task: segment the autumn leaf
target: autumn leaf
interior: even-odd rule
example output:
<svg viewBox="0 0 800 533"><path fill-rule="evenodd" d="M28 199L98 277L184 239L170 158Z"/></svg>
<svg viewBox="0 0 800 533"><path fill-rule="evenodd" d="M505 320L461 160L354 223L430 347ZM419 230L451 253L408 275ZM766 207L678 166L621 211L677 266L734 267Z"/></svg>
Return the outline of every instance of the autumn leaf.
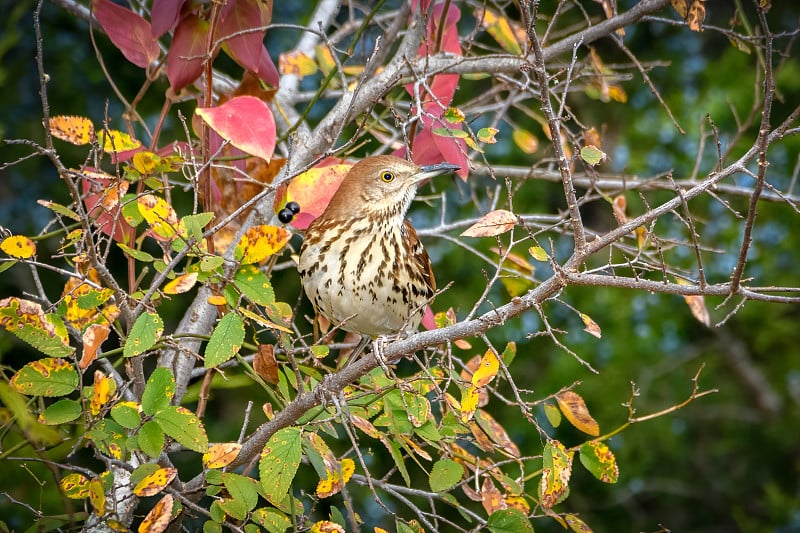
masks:
<svg viewBox="0 0 800 533"><path fill-rule="evenodd" d="M236 247L234 256L241 261L242 264L248 264L257 263L278 252L287 244L291 237L291 233L284 228L276 226L266 225L260 225L248 229L239 242Z"/></svg>
<svg viewBox="0 0 800 533"><path fill-rule="evenodd" d="M247 95L234 97L218 107L209 108L197 108L195 112L215 131L234 146L251 155L270 161L274 152L276 137L276 127L273 115L268 105L258 98Z"/></svg>
<svg viewBox="0 0 800 533"><path fill-rule="evenodd" d="M36 253L36 243L27 237L22 235L15 235L4 239L0 244L0 249L10 256L20 259L27 259L33 257Z"/></svg>
<svg viewBox="0 0 800 533"><path fill-rule="evenodd" d="M199 274L198 272L192 272L177 276L175 279L167 283L164 287L164 294L179 294L188 292L196 284Z"/></svg>
<svg viewBox="0 0 800 533"><path fill-rule="evenodd" d="M94 125L88 118L79 116L65 116L54 116L49 119L49 129L51 134L57 138L71 143L75 145L84 145L90 143L94 138L95 134Z"/></svg>
<svg viewBox="0 0 800 533"><path fill-rule="evenodd" d="M517 217L512 212L502 209L498 209L485 215L461 234L461 236L476 237L485 237L496 236L506 232L513 228L517 222Z"/></svg>
<svg viewBox="0 0 800 533"><path fill-rule="evenodd" d="M563 414L572 425L578 429L592 436L599 436L600 430L599 425L590 414L588 409L582 397L573 391L566 391L556 395L556 400Z"/></svg>
<svg viewBox="0 0 800 533"><path fill-rule="evenodd" d="M568 485L572 469L572 457L561 442L554 440L549 440L545 446L543 453L543 461L542 476L539 488L540 503L545 509L550 509L565 497L568 493Z"/></svg>
<svg viewBox="0 0 800 533"><path fill-rule="evenodd" d="M317 65L314 60L299 50L280 54L279 59L279 70L282 75L289 74L294 75L300 78L314 74L317 70Z"/></svg>
<svg viewBox="0 0 800 533"><path fill-rule="evenodd" d="M222 468L228 465L236 459L243 445L236 443L219 443L210 446L208 452L203 455L202 460L204 467L213 469Z"/></svg>
<svg viewBox="0 0 800 533"><path fill-rule="evenodd" d="M479 367L475 371L472 377L472 383L474 386L479 388L484 387L493 380L497 373L499 368L499 361L493 350L489 348L481 359Z"/></svg>
<svg viewBox="0 0 800 533"><path fill-rule="evenodd" d="M133 490L135 495L142 497L153 496L168 486L176 476L178 472L176 468L170 468L160 468L151 474L147 475L140 481L136 485Z"/></svg>

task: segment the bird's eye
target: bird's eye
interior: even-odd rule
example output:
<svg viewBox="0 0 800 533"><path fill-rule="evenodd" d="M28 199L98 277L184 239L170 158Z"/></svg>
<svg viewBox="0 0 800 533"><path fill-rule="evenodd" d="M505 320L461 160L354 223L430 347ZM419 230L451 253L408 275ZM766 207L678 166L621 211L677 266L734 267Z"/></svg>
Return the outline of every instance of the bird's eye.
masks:
<svg viewBox="0 0 800 533"><path fill-rule="evenodd" d="M380 175L382 181L387 183L392 182L395 178L395 174L390 171L382 171Z"/></svg>

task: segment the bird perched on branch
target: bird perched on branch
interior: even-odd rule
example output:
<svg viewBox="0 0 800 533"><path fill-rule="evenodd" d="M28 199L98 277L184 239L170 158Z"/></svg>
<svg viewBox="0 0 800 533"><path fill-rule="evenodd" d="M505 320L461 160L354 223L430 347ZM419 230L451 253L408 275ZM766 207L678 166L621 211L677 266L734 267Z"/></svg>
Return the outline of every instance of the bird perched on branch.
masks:
<svg viewBox="0 0 800 533"><path fill-rule="evenodd" d="M446 163L421 166L393 156L383 155L365 158L351 168L324 212L309 225L299 255L298 267L304 289L317 312L342 329L365 336L361 349L370 338L413 332L418 328L426 307L435 290L435 281L429 257L413 228L405 216L420 183L432 177L457 170L458 166Z"/></svg>

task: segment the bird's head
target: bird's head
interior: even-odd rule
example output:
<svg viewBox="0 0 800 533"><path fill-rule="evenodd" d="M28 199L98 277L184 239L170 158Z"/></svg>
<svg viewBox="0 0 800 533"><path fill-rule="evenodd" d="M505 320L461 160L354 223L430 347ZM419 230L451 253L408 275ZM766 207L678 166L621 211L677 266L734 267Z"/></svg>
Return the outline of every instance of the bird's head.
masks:
<svg viewBox="0 0 800 533"><path fill-rule="evenodd" d="M404 216L421 182L438 175L458 170L458 166L448 163L420 166L395 156L381 155L366 158L353 166L345 177L326 210L326 215L341 218L347 218L368 213L380 213L390 216Z"/></svg>

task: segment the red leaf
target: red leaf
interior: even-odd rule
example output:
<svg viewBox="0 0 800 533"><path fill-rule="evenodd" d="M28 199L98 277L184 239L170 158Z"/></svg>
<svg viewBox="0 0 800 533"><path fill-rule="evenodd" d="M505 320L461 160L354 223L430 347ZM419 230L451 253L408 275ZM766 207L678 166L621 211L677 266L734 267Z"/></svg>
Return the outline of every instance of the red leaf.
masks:
<svg viewBox="0 0 800 533"><path fill-rule="evenodd" d="M173 28L178 21L181 9L186 0L153 0L151 15L151 31L153 36L157 38Z"/></svg>
<svg viewBox="0 0 800 533"><path fill-rule="evenodd" d="M194 14L190 14L181 20L175 30L173 40L169 50L167 62L167 75L173 90L177 93L181 89L194 82L202 73L209 29L208 23L203 21Z"/></svg>
<svg viewBox="0 0 800 533"><path fill-rule="evenodd" d="M265 47L262 44L261 55L259 62L258 69L256 73L261 80L274 87L278 87L279 83L279 73L272 59L269 55Z"/></svg>
<svg viewBox="0 0 800 533"><path fill-rule="evenodd" d="M231 57L244 68L253 72L257 72L260 64L264 38L266 31L266 25L270 23L271 15L266 4L256 0L231 0L222 8L218 31L218 35L225 39L224 46ZM255 28L264 28L255 32ZM240 34L233 37L227 37L234 34Z"/></svg>
<svg viewBox="0 0 800 533"><path fill-rule="evenodd" d="M276 139L276 127L272 113L266 103L254 96L238 96L217 107L209 108L197 108L196 112L207 124L224 138L229 140L234 146L252 155L269 161L273 155Z"/></svg>
<svg viewBox="0 0 800 533"><path fill-rule="evenodd" d="M100 24L113 43L130 62L142 68L146 68L159 57L159 48L151 30L150 23L134 12L121 6L115 4L108 0L93 0L93 6L94 14Z"/></svg>

